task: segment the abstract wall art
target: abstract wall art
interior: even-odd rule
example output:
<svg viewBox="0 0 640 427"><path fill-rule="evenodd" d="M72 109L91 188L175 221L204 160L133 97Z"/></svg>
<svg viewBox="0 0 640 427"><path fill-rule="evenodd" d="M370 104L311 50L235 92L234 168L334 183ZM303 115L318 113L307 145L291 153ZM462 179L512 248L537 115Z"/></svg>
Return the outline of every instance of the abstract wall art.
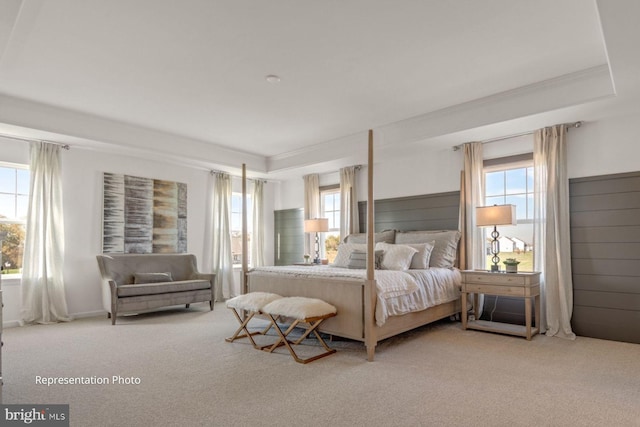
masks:
<svg viewBox="0 0 640 427"><path fill-rule="evenodd" d="M104 173L103 186L103 253L187 253L187 185L183 183L130 176L120 174Z"/></svg>

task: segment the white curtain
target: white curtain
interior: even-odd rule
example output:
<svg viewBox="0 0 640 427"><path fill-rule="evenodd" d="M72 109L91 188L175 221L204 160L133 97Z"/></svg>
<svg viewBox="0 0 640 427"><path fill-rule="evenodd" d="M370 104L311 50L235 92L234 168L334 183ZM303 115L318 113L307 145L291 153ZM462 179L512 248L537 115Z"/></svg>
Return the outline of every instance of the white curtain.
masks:
<svg viewBox="0 0 640 427"><path fill-rule="evenodd" d="M461 184L459 226L461 234L460 249L460 260L459 265L461 269L467 269L484 268L485 262L484 230L476 225L476 216L475 207L484 205L484 198L483 145L479 142L463 144L464 168L462 175ZM480 294L478 311L478 318L482 313L484 298Z"/></svg>
<svg viewBox="0 0 640 427"><path fill-rule="evenodd" d="M264 235L263 193L263 186L264 182L260 180L253 180L252 201L252 227L251 250L251 259L253 267L257 267L265 265L264 258L264 246L265 242Z"/></svg>
<svg viewBox="0 0 640 427"><path fill-rule="evenodd" d="M546 335L575 339L570 323L573 305L570 244L569 189L567 172L566 125L559 125L535 131L534 139L534 268L541 273L541 331L546 330Z"/></svg>
<svg viewBox="0 0 640 427"><path fill-rule="evenodd" d="M64 255L64 228L60 146L41 142L32 142L30 149L30 164L31 172L30 197L26 227L26 232L22 278L22 308L21 313L22 323L38 323L45 324L71 320L68 314L63 277Z"/></svg>
<svg viewBox="0 0 640 427"><path fill-rule="evenodd" d="M231 247L230 221L232 188L231 177L227 174L223 173L216 173L213 191L212 206L213 221L212 234L212 262L213 272L216 273L216 287L215 300L220 301L237 295L233 273L233 263Z"/></svg>
<svg viewBox="0 0 640 427"><path fill-rule="evenodd" d="M304 184L304 219L311 219L318 218L320 214L319 207L320 198L319 181L319 174L311 174L303 176ZM304 240L305 244L304 251L305 249L305 254L310 254L315 253L315 234L311 233L308 233Z"/></svg>
<svg viewBox="0 0 640 427"><path fill-rule="evenodd" d="M351 166L340 169L340 238L343 239L350 234L359 232L359 215L358 206L357 183L357 176L358 166Z"/></svg>

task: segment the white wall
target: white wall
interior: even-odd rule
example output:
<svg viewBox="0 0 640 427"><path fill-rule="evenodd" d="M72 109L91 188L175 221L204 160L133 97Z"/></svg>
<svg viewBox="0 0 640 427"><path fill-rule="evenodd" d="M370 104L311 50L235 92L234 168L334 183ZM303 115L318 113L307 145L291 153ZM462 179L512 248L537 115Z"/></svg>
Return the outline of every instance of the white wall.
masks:
<svg viewBox="0 0 640 427"><path fill-rule="evenodd" d="M640 111L616 116L592 122L587 122L580 128L570 130L568 138L568 172L570 178L595 176L609 174L640 171Z"/></svg>
<svg viewBox="0 0 640 427"><path fill-rule="evenodd" d="M200 270L206 272L203 266L207 264L203 259L205 251L205 224L208 198L207 187L209 172L205 170L96 151L74 146L70 150L62 152L65 230L65 263L64 267L65 287L69 312L76 316L84 316L103 312L100 288L100 278L95 255L101 253L102 207L102 177L104 172L118 173L186 183L188 190L188 252L197 255ZM3 280L4 311L3 318L6 326L16 325L20 315L20 283L16 280ZM0 138L0 161L29 164L29 143ZM273 257L272 231L275 187L266 184L265 189L266 254L268 262L272 263Z"/></svg>
<svg viewBox="0 0 640 427"><path fill-rule="evenodd" d="M454 151L448 146L441 148L431 148L426 144L419 143L399 148L388 147L374 153L374 198L380 199L454 191L459 190L459 174L462 167L462 150ZM568 173L571 178L617 173L640 171L640 153L639 134L640 112L634 112L585 123L582 127L569 129L568 138ZM494 158L531 152L533 148L533 138L529 136L490 143L484 146L484 158ZM301 177L282 181L279 200L275 203L276 209L303 208L303 184ZM359 200L366 200L366 183L367 167L360 171L359 189Z"/></svg>
<svg viewBox="0 0 640 427"><path fill-rule="evenodd" d="M459 177L462 159L460 152L454 152L451 147L435 150L415 144L409 147L395 148L389 147L374 153L374 198L380 199L434 193L459 190ZM280 183L280 196L276 203L276 209L291 209L303 207L303 194L304 188L302 176L286 180ZM367 167L363 166L359 172L358 187L358 199L363 202L367 197ZM339 173L333 172L326 174L320 174L320 185L339 184Z"/></svg>

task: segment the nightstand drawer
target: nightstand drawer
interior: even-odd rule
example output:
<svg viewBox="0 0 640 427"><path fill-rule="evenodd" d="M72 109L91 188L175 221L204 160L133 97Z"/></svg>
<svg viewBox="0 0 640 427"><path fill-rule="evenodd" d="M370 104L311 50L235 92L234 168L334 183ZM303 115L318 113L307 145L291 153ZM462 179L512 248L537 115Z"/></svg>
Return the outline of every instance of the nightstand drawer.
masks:
<svg viewBox="0 0 640 427"><path fill-rule="evenodd" d="M487 284L463 283L464 290L469 293L489 294L493 295L525 297L525 289L522 285L514 286Z"/></svg>
<svg viewBox="0 0 640 427"><path fill-rule="evenodd" d="M483 284L502 285L511 286L509 285L525 286L527 277L516 275L511 275L507 273L481 273L477 274L471 273L465 273L463 281L468 283Z"/></svg>

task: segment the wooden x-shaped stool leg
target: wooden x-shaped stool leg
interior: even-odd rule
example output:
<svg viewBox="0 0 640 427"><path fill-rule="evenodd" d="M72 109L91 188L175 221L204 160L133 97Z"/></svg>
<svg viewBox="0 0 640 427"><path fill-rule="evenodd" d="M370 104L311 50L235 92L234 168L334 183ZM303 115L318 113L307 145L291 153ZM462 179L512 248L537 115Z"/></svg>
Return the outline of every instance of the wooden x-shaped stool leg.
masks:
<svg viewBox="0 0 640 427"><path fill-rule="evenodd" d="M329 348L316 329L327 318L335 316L335 312L324 316L302 319L296 319L284 333L277 323L277 318L271 314L267 314L271 321L271 326L275 329L279 336L278 340L270 346L265 346L263 350L270 352L283 345L285 345L296 362L305 364L334 353L337 350ZM304 359L300 358L296 353L291 344L298 345L313 332L316 337L326 351L320 354ZM289 341L287 337L299 323L307 323L309 326L303 335L295 341Z"/></svg>
<svg viewBox="0 0 640 427"><path fill-rule="evenodd" d="M233 313L240 325L233 335L224 341L231 342L240 338L249 338L254 348L259 349L263 348L258 346L253 338L254 335L265 335L271 327L270 323L263 331L251 332L247 329L248 322L257 314L261 314L261 308L265 305L283 297L277 294L262 292L253 292L234 297L227 301L227 306Z"/></svg>
<svg viewBox="0 0 640 427"><path fill-rule="evenodd" d="M248 332L247 325L251 319L255 316L256 312L247 312L247 314L243 320L237 310L233 308L230 308L240 324L239 328L235 332L231 337L225 339L226 342L232 342L236 339L243 338L249 338L254 348L259 348L256 343L252 336L259 334L264 334L270 329L271 325L263 332L258 331L254 332ZM240 333L244 330L244 334Z"/></svg>

